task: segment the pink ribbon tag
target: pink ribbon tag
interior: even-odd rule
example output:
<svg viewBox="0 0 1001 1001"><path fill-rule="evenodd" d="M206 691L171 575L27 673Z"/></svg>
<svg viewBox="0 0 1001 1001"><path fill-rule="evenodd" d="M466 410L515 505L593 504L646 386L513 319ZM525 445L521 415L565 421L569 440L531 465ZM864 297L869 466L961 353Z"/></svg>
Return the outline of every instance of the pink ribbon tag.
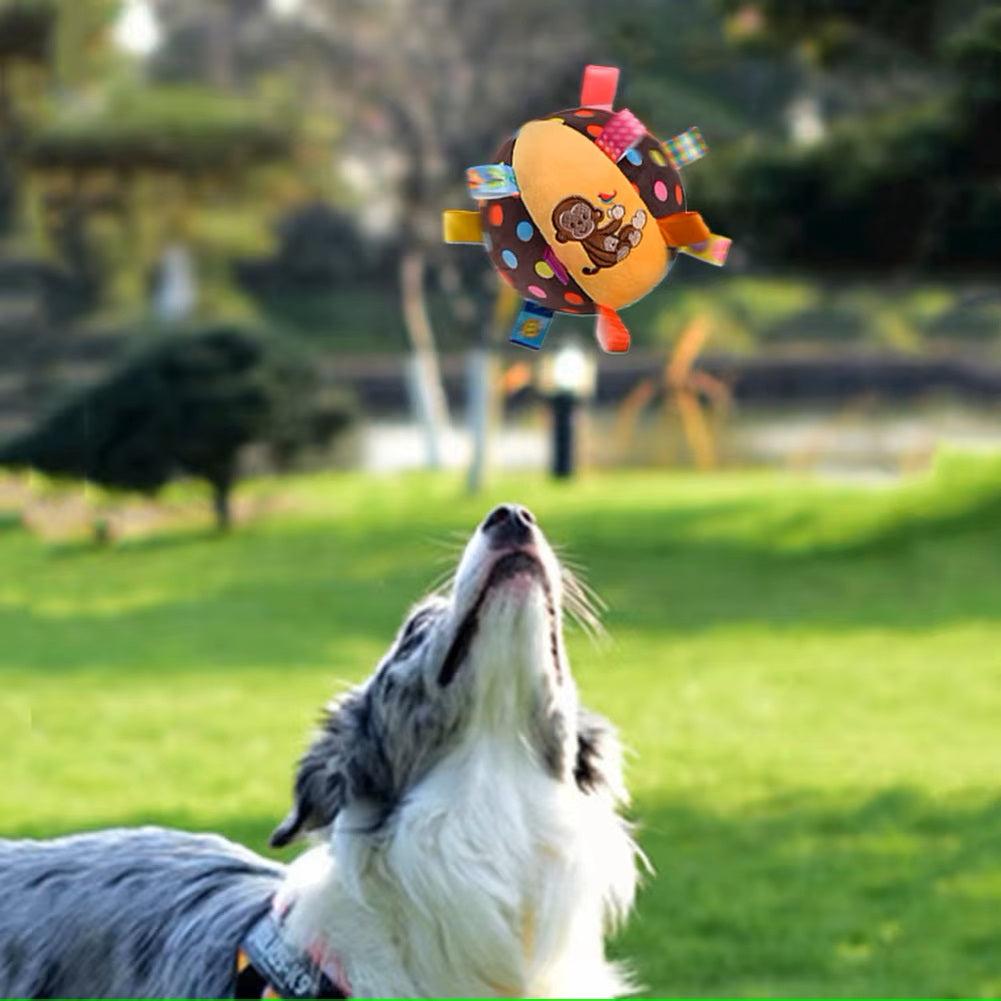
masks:
<svg viewBox="0 0 1001 1001"><path fill-rule="evenodd" d="M627 109L619 109L608 121L595 140L595 144L615 163L622 158L646 133L645 126Z"/></svg>

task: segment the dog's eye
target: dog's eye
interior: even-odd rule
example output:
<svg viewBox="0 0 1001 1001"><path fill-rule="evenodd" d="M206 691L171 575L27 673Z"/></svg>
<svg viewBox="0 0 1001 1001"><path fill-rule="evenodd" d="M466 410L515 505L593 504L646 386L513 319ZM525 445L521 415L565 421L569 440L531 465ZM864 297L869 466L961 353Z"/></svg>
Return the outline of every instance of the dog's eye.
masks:
<svg viewBox="0 0 1001 1001"><path fill-rule="evenodd" d="M432 614L428 611L422 611L416 615L407 623L394 655L394 659L404 659L413 653L415 649L423 643L426 637Z"/></svg>

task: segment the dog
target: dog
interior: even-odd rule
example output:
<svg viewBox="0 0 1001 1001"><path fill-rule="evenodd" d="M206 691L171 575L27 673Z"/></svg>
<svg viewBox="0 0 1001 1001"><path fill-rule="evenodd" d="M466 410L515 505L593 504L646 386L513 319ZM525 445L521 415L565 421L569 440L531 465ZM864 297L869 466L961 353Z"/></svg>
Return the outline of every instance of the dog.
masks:
<svg viewBox="0 0 1001 1001"><path fill-rule="evenodd" d="M223 838L155 828L116 829L43 841L0 841L0 995L24 997L345 997L613 997L632 989L627 973L605 957L604 939L631 911L642 857L620 809L627 803L618 738L607 720L580 706L563 640L564 610L586 606L578 583L560 564L528 509L505 503L489 513L464 548L452 583L416 604L372 676L328 705L317 735L297 766L291 810L271 836L276 848L305 837L314 844L288 866L269 861Z"/></svg>

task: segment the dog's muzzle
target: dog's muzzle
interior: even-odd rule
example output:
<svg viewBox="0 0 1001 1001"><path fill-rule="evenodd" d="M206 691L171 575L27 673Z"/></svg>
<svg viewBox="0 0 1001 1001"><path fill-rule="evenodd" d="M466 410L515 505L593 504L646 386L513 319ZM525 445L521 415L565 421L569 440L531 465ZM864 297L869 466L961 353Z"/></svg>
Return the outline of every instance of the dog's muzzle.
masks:
<svg viewBox="0 0 1001 1001"><path fill-rule="evenodd" d="M480 527L492 560L489 570L471 606L462 619L442 664L438 677L438 683L445 687L452 681L466 658L479 626L480 614L487 597L500 584L519 575L531 576L541 585L549 614L551 632L555 631L555 601L552 583L539 551L540 534L535 527L535 518L529 510L519 505L511 504L497 506L486 518ZM555 667L559 673L558 659L554 651ZM551 644L555 651L555 638Z"/></svg>
<svg viewBox="0 0 1001 1001"><path fill-rule="evenodd" d="M536 520L529 510L519 505L500 505L493 510L484 521L481 529L492 549L499 549L526 546L533 542L533 528Z"/></svg>

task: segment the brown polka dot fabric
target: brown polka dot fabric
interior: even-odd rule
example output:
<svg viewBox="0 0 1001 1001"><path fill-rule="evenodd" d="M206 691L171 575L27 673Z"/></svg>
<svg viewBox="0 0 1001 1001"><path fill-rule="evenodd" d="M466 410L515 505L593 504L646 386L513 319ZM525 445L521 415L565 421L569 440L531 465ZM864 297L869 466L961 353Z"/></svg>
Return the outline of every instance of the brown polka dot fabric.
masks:
<svg viewBox="0 0 1001 1001"><path fill-rule="evenodd" d="M571 276L557 271L547 258L548 245L533 222L519 196L479 201L484 244L494 266L503 279L520 294L554 311L594 313L595 306ZM516 136L508 140L497 153L494 162L510 164Z"/></svg>

